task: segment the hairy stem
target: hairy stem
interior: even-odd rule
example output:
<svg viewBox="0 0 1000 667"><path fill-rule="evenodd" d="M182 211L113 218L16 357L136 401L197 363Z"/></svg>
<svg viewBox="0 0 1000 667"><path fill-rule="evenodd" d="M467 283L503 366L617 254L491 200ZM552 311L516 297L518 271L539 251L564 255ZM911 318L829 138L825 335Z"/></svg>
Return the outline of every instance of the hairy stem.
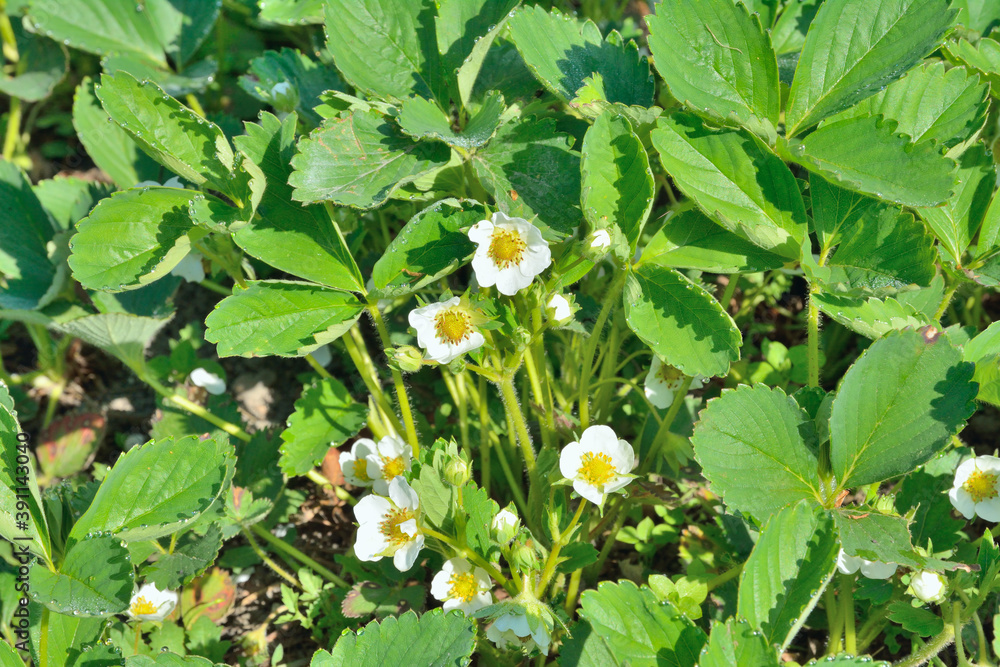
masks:
<svg viewBox="0 0 1000 667"><path fill-rule="evenodd" d="M623 288L627 274L627 270L622 270L603 297L604 303L587 343L582 360L578 403L581 429L586 429L590 424L590 409L589 402L590 380L593 373L594 359L597 348L602 338L603 329L612 311L617 303L619 294Z"/></svg>
<svg viewBox="0 0 1000 667"><path fill-rule="evenodd" d="M419 458L420 450L420 444L417 435L411 407L401 372L397 369L390 367L390 369L396 392L397 402L405 429L407 439L412 448L414 458ZM387 352L392 346L385 323L376 303L368 307L385 350Z"/></svg>
<svg viewBox="0 0 1000 667"><path fill-rule="evenodd" d="M256 535L265 541L273 548L298 561L340 588L350 588L349 584L327 568L321 565L295 547L280 539L258 524L255 524L249 528Z"/></svg>

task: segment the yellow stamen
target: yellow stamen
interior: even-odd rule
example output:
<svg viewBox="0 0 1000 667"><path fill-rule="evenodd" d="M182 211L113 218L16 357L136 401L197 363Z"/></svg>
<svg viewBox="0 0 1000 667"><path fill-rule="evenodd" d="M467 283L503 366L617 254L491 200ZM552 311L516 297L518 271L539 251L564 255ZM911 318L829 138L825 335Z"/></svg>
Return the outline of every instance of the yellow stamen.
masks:
<svg viewBox="0 0 1000 667"><path fill-rule="evenodd" d="M410 536L403 533L399 525L414 518L413 511L406 509L398 508L387 513L384 520L380 523L379 528L381 533L392 546L399 546L411 540Z"/></svg>
<svg viewBox="0 0 1000 667"><path fill-rule="evenodd" d="M466 340L471 334L473 330L470 316L462 309L453 307L441 311L435 315L435 330L439 339L447 343L454 345Z"/></svg>
<svg viewBox="0 0 1000 667"><path fill-rule="evenodd" d="M353 461L353 467L354 475L360 482L371 482L371 478L367 474L367 460L359 458Z"/></svg>
<svg viewBox="0 0 1000 667"><path fill-rule="evenodd" d="M451 587L450 598L459 599L465 602L470 602L475 596L478 590L477 582L474 575L470 572L453 574L449 581Z"/></svg>
<svg viewBox="0 0 1000 667"><path fill-rule="evenodd" d="M527 245L521 233L516 230L495 228L492 235L488 255L497 267L502 269L512 265L517 265L522 261Z"/></svg>
<svg viewBox="0 0 1000 667"><path fill-rule="evenodd" d="M675 367L666 364L662 364L659 370L658 375L666 384L670 385L678 383L678 381L682 379L684 375L680 370Z"/></svg>
<svg viewBox="0 0 1000 667"><path fill-rule="evenodd" d="M382 469L383 476L386 481L390 481L394 478L402 474L406 469L403 457L397 457L393 458L381 457L382 463L383 464Z"/></svg>
<svg viewBox="0 0 1000 667"><path fill-rule="evenodd" d="M135 616L146 615L153 615L157 613L158 609L154 604L140 595L130 606L130 613Z"/></svg>
<svg viewBox="0 0 1000 667"><path fill-rule="evenodd" d="M604 453L598 453L588 452L582 455L582 464L577 474L581 480L593 486L598 487L603 486L615 478L616 472L610 456Z"/></svg>
<svg viewBox="0 0 1000 667"><path fill-rule="evenodd" d="M975 503L998 497L997 482L998 478L997 474L976 469L972 473L962 485L963 489L967 491Z"/></svg>

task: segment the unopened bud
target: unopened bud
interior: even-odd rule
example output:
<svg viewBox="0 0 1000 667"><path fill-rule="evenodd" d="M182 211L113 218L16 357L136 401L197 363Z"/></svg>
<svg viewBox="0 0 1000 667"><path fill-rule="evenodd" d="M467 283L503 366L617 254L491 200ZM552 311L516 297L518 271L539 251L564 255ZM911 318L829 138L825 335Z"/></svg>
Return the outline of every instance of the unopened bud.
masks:
<svg viewBox="0 0 1000 667"><path fill-rule="evenodd" d="M422 351L410 345L406 345L395 348L392 353L392 359L401 371L406 372L418 372L424 363Z"/></svg>
<svg viewBox="0 0 1000 667"><path fill-rule="evenodd" d="M459 487L465 484L471 477L469 464L461 458L454 458L445 467L444 475L447 482L454 486Z"/></svg>

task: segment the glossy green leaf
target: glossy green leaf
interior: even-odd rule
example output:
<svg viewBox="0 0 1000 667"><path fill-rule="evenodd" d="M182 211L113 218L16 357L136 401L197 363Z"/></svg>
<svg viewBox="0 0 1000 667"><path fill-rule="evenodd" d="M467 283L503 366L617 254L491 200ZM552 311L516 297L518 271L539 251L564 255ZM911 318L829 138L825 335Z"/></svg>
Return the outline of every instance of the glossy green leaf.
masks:
<svg viewBox="0 0 1000 667"><path fill-rule="evenodd" d="M20 22L15 21L12 26L16 42L19 57L11 73L0 73L0 92L29 102L36 102L48 97L66 74L68 63L67 52L56 43L39 35L35 35L25 32Z"/></svg>
<svg viewBox="0 0 1000 667"><path fill-rule="evenodd" d="M367 406L355 401L343 384L334 378L325 378L305 387L300 397L294 404L294 412L288 417L287 427L281 434L282 441L280 465L284 473L290 476L301 476L318 466L331 447L338 447L357 434L367 421L368 411Z"/></svg>
<svg viewBox="0 0 1000 667"><path fill-rule="evenodd" d="M487 143L498 130L502 116L506 108L502 94L492 91L483 101L481 106L462 131L456 133L452 128L450 119L435 102L419 97L412 97L403 101L397 121L403 132L415 139L435 139L465 151L471 151Z"/></svg>
<svg viewBox="0 0 1000 667"><path fill-rule="evenodd" d="M504 125L490 143L473 157L475 173L483 185L494 197L500 209L510 215L531 219L537 215L536 224L566 235L582 221L579 206L581 190L580 155L570 149L571 143L567 136L559 132L553 119L529 119Z"/></svg>
<svg viewBox="0 0 1000 667"><path fill-rule="evenodd" d="M976 364L973 380L979 385L977 399L991 403L995 405L1000 404L1000 322L993 322L983 331L978 334L963 347L963 359Z"/></svg>
<svg viewBox="0 0 1000 667"><path fill-rule="evenodd" d="M285 281L250 281L246 290L239 291L221 301L206 319L206 339L217 344L218 356L300 356L343 335L353 325L364 307L353 295L315 285Z"/></svg>
<svg viewBox="0 0 1000 667"><path fill-rule="evenodd" d="M849 0L829 0L821 6L812 23L799 60L786 111L787 135L793 136L824 118L856 104L901 76L937 48L950 28L957 12L949 8L947 0L876 0L860 3Z"/></svg>
<svg viewBox="0 0 1000 667"><path fill-rule="evenodd" d="M291 92L281 92L285 86L294 91L295 109L301 117L307 120L314 126L319 124L322 119L313 109L320 104L320 95L327 90L344 90L344 85L335 69L311 58L294 49L284 48L279 51L267 51L251 61L247 73L239 78L239 86L252 96L285 112L289 111L282 103Z"/></svg>
<svg viewBox="0 0 1000 667"><path fill-rule="evenodd" d="M812 503L803 501L784 509L770 518L767 522L740 576L737 614L762 631L767 643L777 645L779 654L789 645L816 604L835 571L839 545L832 519Z"/></svg>
<svg viewBox="0 0 1000 667"><path fill-rule="evenodd" d="M878 204L877 200L839 186L816 174L809 174L809 192L811 200L814 229L819 239L821 248L824 254L840 243L842 230L850 229L865 215Z"/></svg>
<svg viewBox="0 0 1000 667"><path fill-rule="evenodd" d="M327 0L267 0L260 8L260 20L291 26L298 26L312 24L322 24L324 20L324 9Z"/></svg>
<svg viewBox="0 0 1000 667"><path fill-rule="evenodd" d="M86 288L116 292L145 285L166 275L188 254L192 242L188 235L195 227L188 211L198 191L156 187L126 190L103 201L79 224L77 234L72 238L69 262L75 278Z"/></svg>
<svg viewBox="0 0 1000 667"><path fill-rule="evenodd" d="M145 580L153 583L161 590L176 590L204 572L215 560L222 545L222 533L217 525L211 523L202 535L189 530L181 536L170 553L160 555L155 562L144 568L143 573Z"/></svg>
<svg viewBox="0 0 1000 667"><path fill-rule="evenodd" d="M43 656L39 653L42 606L32 602L29 608L31 649L32 662L39 667L89 667L83 657L82 647L98 640L106 622L102 619L49 613L46 633L47 655Z"/></svg>
<svg viewBox="0 0 1000 667"><path fill-rule="evenodd" d="M596 590L587 590L581 595L580 610L581 621L572 627L572 635L561 649L561 664L583 667L609 667L669 665L675 667L693 667L698 662L700 652L707 640L704 632L668 603L661 603L650 589L644 586L640 588L630 581L623 580L618 583L602 582Z"/></svg>
<svg viewBox="0 0 1000 667"><path fill-rule="evenodd" d="M904 630L914 633L922 637L928 637L939 634L944 628L944 622L941 616L931 610L920 607L914 607L907 601L899 600L889 605L888 618L892 621L902 626Z"/></svg>
<svg viewBox="0 0 1000 667"><path fill-rule="evenodd" d="M22 545L35 555L44 558L50 558L49 549L48 527L34 466L18 462L18 456L27 456L31 449L30 444L20 442L16 436L22 432L9 390L6 385L0 382L0 449L0 535L9 542ZM17 517L17 512L28 512L29 520L24 522L24 515ZM25 501L27 509L17 509L18 501Z"/></svg>
<svg viewBox="0 0 1000 667"><path fill-rule="evenodd" d="M868 298L836 295L819 292L811 297L815 300L821 312L848 328L871 339L877 339L891 331L903 329L908 327L915 328L932 324L931 318L910 305L902 303L895 298Z"/></svg>
<svg viewBox="0 0 1000 667"><path fill-rule="evenodd" d="M97 617L105 617L124 612L128 608L134 585L133 568L126 548L119 537L97 536L82 539L73 545L57 572L52 572L40 563L36 563L30 570L30 593L33 599L57 613Z"/></svg>
<svg viewBox="0 0 1000 667"><path fill-rule="evenodd" d="M730 230L736 232L763 248L789 258L797 258L801 251L801 242L807 232L807 221L803 200L794 177L788 167L756 137L742 130L716 130L703 125L700 119L687 114L677 114L670 117L661 117L650 138L659 152L661 162L678 187L712 218Z"/></svg>
<svg viewBox="0 0 1000 667"><path fill-rule="evenodd" d="M790 0L783 8L771 32L771 38L775 52L779 55L786 54L796 54L796 60L805 42L808 30L823 0Z"/></svg>
<svg viewBox="0 0 1000 667"><path fill-rule="evenodd" d="M592 230L604 229L613 224L625 235L630 247L634 251L652 207L656 190L647 154L640 140L625 117L609 111L601 115L587 131L582 148L582 196L581 205Z"/></svg>
<svg viewBox="0 0 1000 667"><path fill-rule="evenodd" d="M768 33L762 28L760 17L751 15L745 5L728 0L664 0L646 20L650 32L648 40L656 68L668 86L672 95L695 112L725 124L738 124L763 137L774 140L780 107L777 60Z"/></svg>
<svg viewBox="0 0 1000 667"><path fill-rule="evenodd" d="M627 105L651 106L653 100L654 85L646 59L639 55L637 44L632 41L625 43L617 32L613 31L603 39L600 30L591 20L581 21L555 10L549 11L537 6L525 6L518 10L509 23L509 33L528 67L547 88L566 102L573 101L586 78L598 73L604 82L606 99L610 102L620 102Z"/></svg>
<svg viewBox="0 0 1000 667"><path fill-rule="evenodd" d="M1000 6L990 0L953 0L952 7L959 10L956 22L961 25L984 35L988 33L994 28L1000 26Z"/></svg>
<svg viewBox="0 0 1000 667"><path fill-rule="evenodd" d="M57 176L39 182L32 188L42 206L55 222L57 229L66 230L73 228L98 202L112 194L114 187L110 184L96 182L74 177Z"/></svg>
<svg viewBox="0 0 1000 667"><path fill-rule="evenodd" d="M885 480L908 472L927 460L946 445L951 436L959 431L973 412L976 386L971 380L973 367L961 361L961 352L936 331L926 329L919 331L909 330L890 334L874 343L848 370L834 401L830 420L831 442L831 463L840 488L848 488Z"/></svg>
<svg viewBox="0 0 1000 667"><path fill-rule="evenodd" d="M90 315L54 325L58 331L81 339L116 357L141 376L145 367L145 349L166 324L170 318L162 319L136 316L120 313Z"/></svg>
<svg viewBox="0 0 1000 667"><path fill-rule="evenodd" d="M99 55L118 52L139 53L166 66L166 61L161 42L150 11L138 11L135 4L119 2L112 0L76 0L68 4L59 0L32 0L28 13L29 19L35 30L71 47Z"/></svg>
<svg viewBox="0 0 1000 667"><path fill-rule="evenodd" d="M214 663L210 660L200 656L194 655L183 656L169 651L165 652L161 651L151 656L143 655L133 655L128 658L125 663L126 667L223 667L218 663Z"/></svg>
<svg viewBox="0 0 1000 667"><path fill-rule="evenodd" d="M841 509L832 513L836 523L843 549L850 556L858 556L867 560L888 563L893 563L918 570L926 565L926 559L917 554L913 549L907 520L902 517L873 512L848 509Z"/></svg>
<svg viewBox="0 0 1000 667"><path fill-rule="evenodd" d="M389 118L375 109L363 110L358 109L338 118L327 120L307 137L299 141L298 152L291 161L294 170L288 182L294 188L293 199L304 202L330 201L337 204L361 208L373 208L381 205L401 186L414 180L423 174L446 164L450 158L448 146L434 142L415 142L397 129Z"/></svg>
<svg viewBox="0 0 1000 667"><path fill-rule="evenodd" d="M805 498L820 499L817 455L812 448L815 438L813 422L794 400L779 390L758 385L753 387L746 386L724 391L720 397L709 401L692 436L695 455L715 493L723 497L728 506L754 516L762 522L782 508Z"/></svg>
<svg viewBox="0 0 1000 667"><path fill-rule="evenodd" d="M857 117L826 123L803 139L792 143L791 156L802 165L845 188L907 206L935 206L950 198L955 183L954 162L940 154L938 149L931 141L913 145L907 136L897 133L894 121L884 121L875 117Z"/></svg>
<svg viewBox="0 0 1000 667"><path fill-rule="evenodd" d="M1000 42L990 37L983 37L975 45L964 39L946 43L941 49L950 61L964 66L970 70L978 73L986 81L990 83L992 96L997 97L997 89L1000 84Z"/></svg>
<svg viewBox="0 0 1000 667"><path fill-rule="evenodd" d="M630 272L626 283L624 297L626 321L630 329L667 363L678 368L688 375L723 376L728 373L730 365L739 359L742 340L739 330L729 315L712 295L676 270L649 262L639 266Z"/></svg>
<svg viewBox="0 0 1000 667"><path fill-rule="evenodd" d="M293 113L280 122L273 114L263 113L259 124L245 123L246 134L234 140L239 151L257 165L266 177L266 189L257 209L257 218L233 234L233 240L248 254L288 273L334 288L360 292L364 284L359 270L339 229L323 206L299 204L291 200L292 189L288 182L291 172L290 160L295 153L296 117Z"/></svg>
<svg viewBox="0 0 1000 667"><path fill-rule="evenodd" d="M171 534L193 522L225 492L233 476L235 460L232 446L227 443L187 436L180 439L168 438L134 447L121 456L103 481L89 508L72 528L70 541L79 542L91 533L105 532L127 541L151 540Z"/></svg>
<svg viewBox="0 0 1000 667"><path fill-rule="evenodd" d="M498 34L505 26L512 12L521 0L438 0L437 4L437 16L435 27L438 51L441 55L441 66L444 72L458 72L457 78L458 96L463 106L468 107L471 86L479 72L487 52Z"/></svg>
<svg viewBox="0 0 1000 667"><path fill-rule="evenodd" d="M218 72L218 66L214 56L209 55L202 60L193 63L181 71L175 71L137 54L129 53L113 53L101 59L102 70L107 73L126 72L138 80L155 82L167 95L177 98L193 93L203 92L215 79Z"/></svg>
<svg viewBox="0 0 1000 667"><path fill-rule="evenodd" d="M980 142L965 151L958 160L957 182L952 196L941 206L917 209L919 214L935 233L950 257L957 265L961 265L963 255L982 223L996 186L996 169L992 156Z"/></svg>
<svg viewBox="0 0 1000 667"><path fill-rule="evenodd" d="M730 667L741 665L760 667L778 667L779 663L776 653L762 633L754 629L747 621L730 617L725 624L713 622L706 651L699 660L698 667Z"/></svg>
<svg viewBox="0 0 1000 667"><path fill-rule="evenodd" d="M50 291L57 276L57 269L50 260L47 244L53 239L55 232L53 224L32 190L30 182L25 174L11 162L0 159L0 199L3 203L0 213L0 274L3 288L0 292L0 307L29 310L45 305L53 296Z"/></svg>
<svg viewBox="0 0 1000 667"><path fill-rule="evenodd" d="M147 0L144 11L150 14L150 19L158 35L160 43L178 69L182 69L195 54L203 42L213 30L222 6L222 0Z"/></svg>
<svg viewBox="0 0 1000 667"><path fill-rule="evenodd" d="M445 614L442 609L435 609L419 616L411 610L397 617L389 617L380 622L374 621L357 632L347 632L338 639L331 652L319 651L312 657L311 667L377 667L387 665L411 663L417 665L459 665L468 662L475 645L476 629L471 620L462 614Z"/></svg>
<svg viewBox="0 0 1000 667"><path fill-rule="evenodd" d="M465 229L486 218L485 212L481 205L475 202L445 199L425 209L409 220L390 243L382 257L376 263L371 274L375 289L384 289L390 285L417 284L423 277L443 275L456 269L474 253L475 246L469 239Z"/></svg>

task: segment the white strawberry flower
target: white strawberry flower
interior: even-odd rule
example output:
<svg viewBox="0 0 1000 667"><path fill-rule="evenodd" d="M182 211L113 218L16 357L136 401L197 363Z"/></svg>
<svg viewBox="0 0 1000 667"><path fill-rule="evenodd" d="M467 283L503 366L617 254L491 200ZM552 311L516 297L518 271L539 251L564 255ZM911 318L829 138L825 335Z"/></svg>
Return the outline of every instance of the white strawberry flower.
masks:
<svg viewBox="0 0 1000 667"><path fill-rule="evenodd" d="M546 304L546 308L551 311L552 320L559 322L569 319L572 315L571 305L567 299L562 294L554 294Z"/></svg>
<svg viewBox="0 0 1000 667"><path fill-rule="evenodd" d="M600 229L594 231L589 238L590 242L589 247L598 250L607 250L611 245L611 239L610 234L607 229Z"/></svg>
<svg viewBox="0 0 1000 667"><path fill-rule="evenodd" d="M411 311L408 316L409 324L416 330L418 345L425 350L429 359L442 364L447 364L466 353L481 347L486 340L473 324L473 313L457 296L446 301L425 306Z"/></svg>
<svg viewBox="0 0 1000 667"><path fill-rule="evenodd" d="M610 427L602 425L588 427L583 433L579 441L569 443L562 451L560 457L560 470L563 476L572 481L574 490L582 497L598 505L602 505L608 495L625 487L634 476L630 474L634 464L634 450L628 442L620 439Z"/></svg>
<svg viewBox="0 0 1000 667"><path fill-rule="evenodd" d="M838 554L837 564L838 570L844 574L853 574L860 570L861 574L867 578L872 579L887 579L893 576L897 570L897 564L872 561L856 556L848 556L842 548Z"/></svg>
<svg viewBox="0 0 1000 667"><path fill-rule="evenodd" d="M375 447L374 451L366 456L366 472L372 483L375 493L383 496L388 495L390 483L396 478L411 470L412 456L412 448L409 444L394 436L389 435L382 438Z"/></svg>
<svg viewBox="0 0 1000 667"><path fill-rule="evenodd" d="M488 574L483 568L475 567L466 559L458 557L446 560L441 570L434 577L431 584L431 593L434 598L443 602L443 607L446 612L457 609L468 615L493 603L492 591L492 583Z"/></svg>
<svg viewBox="0 0 1000 667"><path fill-rule="evenodd" d="M511 611L499 617L486 628L486 637L502 650L512 647L520 648L529 654L537 646L542 653L547 656L550 642L550 635L541 619L528 617L525 613Z"/></svg>
<svg viewBox="0 0 1000 667"><path fill-rule="evenodd" d="M495 212L490 219L478 222L468 232L469 239L478 245L472 263L478 283L484 287L496 286L501 294L511 296L530 285L534 278L551 264L551 252L539 229L523 218L511 218L500 212Z"/></svg>
<svg viewBox="0 0 1000 667"><path fill-rule="evenodd" d="M934 572L924 570L911 574L910 586L909 591L917 598L926 603L935 603L940 602L944 599L947 588L947 581L941 574Z"/></svg>
<svg viewBox="0 0 1000 667"><path fill-rule="evenodd" d="M368 474L368 456L375 455L377 451L376 443L369 438L360 438L354 442L350 451L340 452L339 461L342 473L346 481L350 484L361 487L371 487L374 481Z"/></svg>
<svg viewBox="0 0 1000 667"><path fill-rule="evenodd" d="M222 394L226 389L226 384L224 380L217 375L201 367L193 370L190 374L190 380L194 385L205 388L208 393L215 395Z"/></svg>
<svg viewBox="0 0 1000 667"><path fill-rule="evenodd" d="M188 282L199 283L207 278L202 262L202 257L196 253L189 253L171 270L171 274L182 278Z"/></svg>
<svg viewBox="0 0 1000 667"><path fill-rule="evenodd" d="M990 522L1000 522L1000 458L992 456L980 456L968 459L961 463L956 470L953 486L948 494L952 504L966 519L972 519L976 515Z"/></svg>
<svg viewBox="0 0 1000 667"><path fill-rule="evenodd" d="M425 541L425 537L419 530L417 523L419 512L419 498L403 477L396 477L389 485L387 498L377 495L368 495L361 499L354 508L355 517L359 524L354 550L358 559L364 561L378 561L385 557L392 557L395 567L400 571L407 571L413 566Z"/></svg>
<svg viewBox="0 0 1000 667"><path fill-rule="evenodd" d="M179 594L170 590L160 591L152 582L143 585L131 598L129 607L126 612L131 618L141 621L162 621L173 611L179 600Z"/></svg>
<svg viewBox="0 0 1000 667"><path fill-rule="evenodd" d="M644 383L644 389L647 399L656 407L660 409L668 409L675 399L676 391L682 387L686 376L683 372L672 366L663 363L659 357L654 355ZM702 376L695 376L688 389L698 389L704 386Z"/></svg>

